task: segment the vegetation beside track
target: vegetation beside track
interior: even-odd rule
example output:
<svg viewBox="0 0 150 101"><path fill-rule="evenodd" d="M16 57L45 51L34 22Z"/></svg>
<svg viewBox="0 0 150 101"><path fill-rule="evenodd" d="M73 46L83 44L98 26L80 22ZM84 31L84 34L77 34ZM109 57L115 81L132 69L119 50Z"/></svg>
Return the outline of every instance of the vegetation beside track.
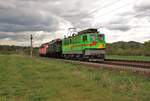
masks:
<svg viewBox="0 0 150 101"><path fill-rule="evenodd" d="M145 77L140 76L136 76L130 73L123 71L119 72L104 70L91 69L81 65L77 65L69 63L64 63L63 61L54 59L36 58L31 58L23 56L13 55L0 55L0 101L148 101L150 98L150 79Z"/></svg>
<svg viewBox="0 0 150 101"><path fill-rule="evenodd" d="M115 55L130 56L150 56L150 40L148 41L143 43L135 42L136 41L125 42L121 41L112 43L109 43L105 46L107 46L106 51L107 55Z"/></svg>

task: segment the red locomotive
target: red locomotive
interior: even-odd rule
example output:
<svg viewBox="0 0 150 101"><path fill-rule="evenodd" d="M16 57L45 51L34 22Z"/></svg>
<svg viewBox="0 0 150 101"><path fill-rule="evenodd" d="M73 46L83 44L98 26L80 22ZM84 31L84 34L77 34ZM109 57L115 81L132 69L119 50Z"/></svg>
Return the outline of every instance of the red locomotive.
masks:
<svg viewBox="0 0 150 101"><path fill-rule="evenodd" d="M49 43L45 43L41 45L39 49L39 55L42 56L47 56L47 52L48 46Z"/></svg>

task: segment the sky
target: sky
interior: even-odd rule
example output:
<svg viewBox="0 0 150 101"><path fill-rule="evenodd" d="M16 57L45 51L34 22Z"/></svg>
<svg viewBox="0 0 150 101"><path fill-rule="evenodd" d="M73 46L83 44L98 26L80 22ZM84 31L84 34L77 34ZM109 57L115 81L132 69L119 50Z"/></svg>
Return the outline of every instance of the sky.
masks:
<svg viewBox="0 0 150 101"><path fill-rule="evenodd" d="M34 39L32 44L37 47L43 43L48 42L54 39L59 38L63 38L64 36L68 36L68 28L76 28L76 31L80 31L89 28L97 28L100 32L106 34L106 42L110 43L118 41L133 41L144 42L150 40L150 0L0 0L0 45L9 45L30 46L30 35L32 34Z"/></svg>

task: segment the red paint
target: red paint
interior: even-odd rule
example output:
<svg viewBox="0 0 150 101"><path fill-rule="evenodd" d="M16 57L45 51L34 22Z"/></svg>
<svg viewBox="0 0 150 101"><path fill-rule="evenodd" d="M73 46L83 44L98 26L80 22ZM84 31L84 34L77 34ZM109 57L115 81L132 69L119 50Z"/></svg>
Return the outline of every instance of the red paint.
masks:
<svg viewBox="0 0 150 101"><path fill-rule="evenodd" d="M93 42L90 44L86 44L76 45L72 46L72 48L82 46L94 46L98 43L97 42Z"/></svg>
<svg viewBox="0 0 150 101"><path fill-rule="evenodd" d="M47 50L48 46L47 42L46 44L43 44L39 49L39 54L42 55L46 55Z"/></svg>

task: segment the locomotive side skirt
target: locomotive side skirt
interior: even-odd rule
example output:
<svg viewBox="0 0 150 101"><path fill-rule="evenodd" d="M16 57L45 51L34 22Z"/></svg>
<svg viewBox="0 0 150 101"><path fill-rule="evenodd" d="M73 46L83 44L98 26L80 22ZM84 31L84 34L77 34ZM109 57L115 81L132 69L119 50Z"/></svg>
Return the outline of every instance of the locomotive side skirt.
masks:
<svg viewBox="0 0 150 101"><path fill-rule="evenodd" d="M105 54L105 52L106 54L105 49L86 49L84 55L96 55Z"/></svg>

